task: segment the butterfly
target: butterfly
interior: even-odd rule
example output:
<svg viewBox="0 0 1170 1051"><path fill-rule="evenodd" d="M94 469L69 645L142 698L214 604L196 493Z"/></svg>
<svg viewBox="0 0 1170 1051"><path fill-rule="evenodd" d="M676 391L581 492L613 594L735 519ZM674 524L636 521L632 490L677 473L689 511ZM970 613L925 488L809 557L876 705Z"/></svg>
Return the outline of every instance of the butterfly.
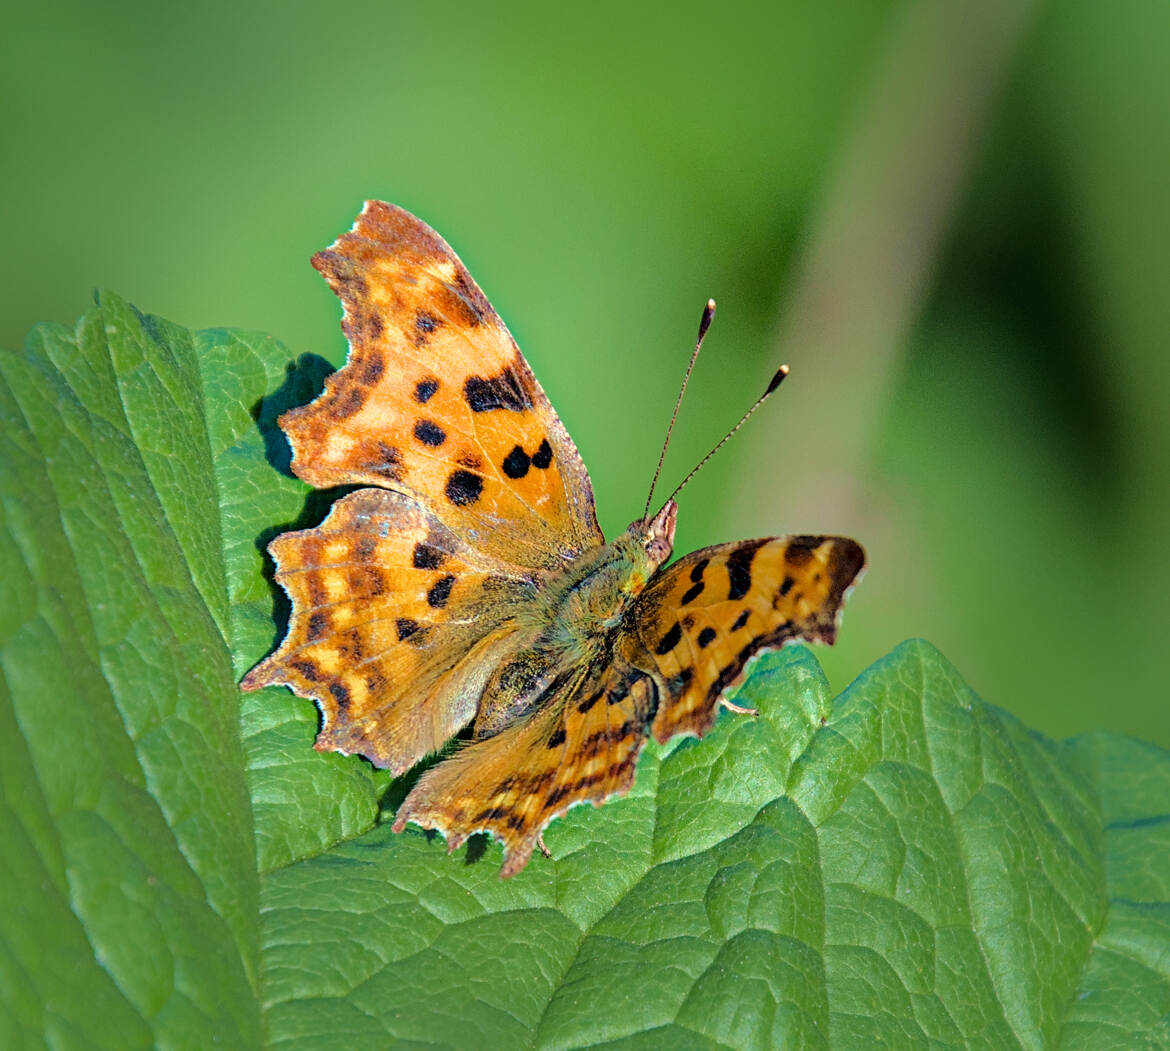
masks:
<svg viewBox="0 0 1170 1051"><path fill-rule="evenodd" d="M650 736L663 743L680 734L702 737L713 725L720 705L747 712L724 699L756 652L798 640L834 642L841 604L865 563L863 549L851 539L821 535L758 539L705 547L670 564L677 512L673 497L608 543L597 525L591 481L573 442L503 323L449 245L426 224L400 208L371 200L346 234L311 260L343 303L349 358L314 401L281 417L297 475L314 487L363 486L337 500L319 527L279 535L268 547L292 607L286 638L241 681L245 691L280 683L317 702L323 719L315 748L357 754L400 776L470 726L469 740L423 773L396 812L394 831L410 823L442 832L451 851L476 832L489 832L504 844L503 877L522 871L550 821L578 803L599 804L631 789L639 753Z"/></svg>

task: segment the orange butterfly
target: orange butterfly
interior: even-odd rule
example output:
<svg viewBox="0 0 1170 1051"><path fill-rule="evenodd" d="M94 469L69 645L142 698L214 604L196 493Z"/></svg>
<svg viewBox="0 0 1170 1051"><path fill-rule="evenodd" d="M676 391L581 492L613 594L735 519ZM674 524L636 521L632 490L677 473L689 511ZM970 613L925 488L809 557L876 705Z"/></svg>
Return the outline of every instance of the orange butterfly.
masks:
<svg viewBox="0 0 1170 1051"><path fill-rule="evenodd" d="M312 260L342 301L350 356L315 401L282 417L297 475L314 486L367 485L337 501L320 527L278 536L269 548L292 607L287 637L241 684L248 691L279 682L318 702L324 721L315 748L358 754L400 775L472 723L471 742L424 773L396 813L395 832L410 822L441 830L452 850L477 830L490 832L504 843L503 877L523 869L548 822L579 802L599 803L632 787L636 761L649 733L662 743L679 734L704 735L713 725L719 704L757 651L799 639L833 642L841 602L865 563L862 548L850 539L805 535L711 546L661 568L671 555L677 508L673 499L607 544L597 525L590 479L574 445L508 331L451 248L425 224L398 207L369 201L351 231Z"/></svg>

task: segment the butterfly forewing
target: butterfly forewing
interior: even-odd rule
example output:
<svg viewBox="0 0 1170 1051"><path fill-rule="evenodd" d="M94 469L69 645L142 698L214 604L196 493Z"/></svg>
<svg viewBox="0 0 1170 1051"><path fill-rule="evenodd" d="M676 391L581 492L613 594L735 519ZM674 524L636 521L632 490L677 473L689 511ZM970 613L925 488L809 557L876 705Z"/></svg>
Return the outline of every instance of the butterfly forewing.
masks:
<svg viewBox="0 0 1170 1051"><path fill-rule="evenodd" d="M852 540L836 537L798 536L718 545L687 555L658 575L640 598L635 614L639 635L660 675L664 693L651 729L657 741L665 742L677 734L704 735L714 722L720 696L740 678L749 659L760 650L799 640L831 643L835 636L839 611L847 591L864 566L864 551Z"/></svg>
<svg viewBox="0 0 1170 1051"><path fill-rule="evenodd" d="M504 325L452 249L428 226L398 207L369 201L352 229L312 260L345 305L343 326L351 346L346 366L327 380L323 394L310 405L286 414L280 421L294 449L293 470L311 485L372 484L412 494L463 536L471 537L484 550L530 568L557 566L577 552L601 542L587 473L573 444Z"/></svg>

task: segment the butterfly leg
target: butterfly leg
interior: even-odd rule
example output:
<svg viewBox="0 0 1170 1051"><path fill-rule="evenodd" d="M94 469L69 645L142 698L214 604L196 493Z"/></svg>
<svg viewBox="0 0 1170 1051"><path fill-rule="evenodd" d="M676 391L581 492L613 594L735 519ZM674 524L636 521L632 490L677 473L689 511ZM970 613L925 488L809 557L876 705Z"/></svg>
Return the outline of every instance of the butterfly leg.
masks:
<svg viewBox="0 0 1170 1051"><path fill-rule="evenodd" d="M759 715L758 709L740 706L721 696L719 703L725 708L733 713L755 717Z"/></svg>
<svg viewBox="0 0 1170 1051"><path fill-rule="evenodd" d="M536 844L541 853L545 858L552 859L553 855L546 845L543 839L543 833L537 837Z"/></svg>

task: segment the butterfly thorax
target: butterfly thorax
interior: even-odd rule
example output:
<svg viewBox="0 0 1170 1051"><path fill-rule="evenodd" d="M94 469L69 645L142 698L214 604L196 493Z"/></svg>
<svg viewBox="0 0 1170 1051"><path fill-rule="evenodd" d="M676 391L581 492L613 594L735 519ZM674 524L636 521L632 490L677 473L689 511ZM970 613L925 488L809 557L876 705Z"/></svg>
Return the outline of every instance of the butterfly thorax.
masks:
<svg viewBox="0 0 1170 1051"><path fill-rule="evenodd" d="M475 726L476 737L493 735L534 711L551 689L562 690L571 676L586 680L596 668L609 662L613 636L660 565L671 555L676 510L672 502L650 521L637 521L611 542L589 550L545 581L540 601L528 611L527 638L513 658L502 667L487 686L481 699Z"/></svg>
<svg viewBox="0 0 1170 1051"><path fill-rule="evenodd" d="M637 597L672 550L676 512L675 504L670 503L650 521L637 520L611 542L585 553L569 565L548 593L549 639L572 649L589 651L590 644L618 626ZM587 656L588 652L576 652L573 657Z"/></svg>

